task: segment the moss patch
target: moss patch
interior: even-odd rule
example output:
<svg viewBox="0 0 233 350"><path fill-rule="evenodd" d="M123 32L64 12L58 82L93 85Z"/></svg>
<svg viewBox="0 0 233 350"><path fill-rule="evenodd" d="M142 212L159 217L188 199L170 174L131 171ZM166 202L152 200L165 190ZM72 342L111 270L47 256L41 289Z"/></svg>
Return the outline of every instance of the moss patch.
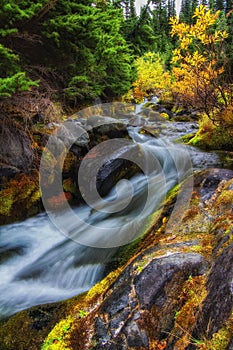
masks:
<svg viewBox="0 0 233 350"><path fill-rule="evenodd" d="M207 292L205 286L206 280L206 276L190 276L188 280L184 284L181 294L178 298L182 305L179 311L176 312L175 318L175 322L172 334L176 338L175 347L180 350L184 350L189 344L193 342L191 335L192 330L195 325L197 311L200 305L206 296Z"/></svg>
<svg viewBox="0 0 233 350"><path fill-rule="evenodd" d="M3 224L32 215L36 213L40 210L41 203L40 202L39 177L38 171L35 171L30 174L19 174L9 181L3 180L2 190L0 192L0 219Z"/></svg>
<svg viewBox="0 0 233 350"><path fill-rule="evenodd" d="M190 145L200 147L201 149L208 150L221 150L232 151L233 147L233 127L225 125L224 126L218 125L214 125L212 121L206 116L202 116L200 123L200 127L198 131L194 137L187 143Z"/></svg>
<svg viewBox="0 0 233 350"><path fill-rule="evenodd" d="M51 332L44 343L42 347L42 350L70 350L70 348L67 344L67 340L69 339L69 331L71 327L72 321L72 319L69 315L67 318L62 320L58 323L56 325Z"/></svg>
<svg viewBox="0 0 233 350"><path fill-rule="evenodd" d="M84 350L89 348L90 333L92 332L92 328L93 318L98 309L99 304L103 299L104 295L122 271L122 267L111 273L89 290L89 292L81 295L70 304L69 311L69 316L59 322L56 325L48 335L43 344L42 350L59 350L80 349Z"/></svg>

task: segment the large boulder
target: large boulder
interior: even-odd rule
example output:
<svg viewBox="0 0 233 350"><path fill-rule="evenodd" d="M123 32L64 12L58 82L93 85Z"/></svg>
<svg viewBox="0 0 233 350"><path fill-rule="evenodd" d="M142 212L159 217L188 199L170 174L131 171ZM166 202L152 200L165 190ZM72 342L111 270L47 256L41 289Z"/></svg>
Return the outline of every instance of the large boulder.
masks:
<svg viewBox="0 0 233 350"><path fill-rule="evenodd" d="M190 275L194 276L205 273L207 264L204 257L199 254L193 253L172 253L168 256L162 256L153 259L152 256L156 249L148 251L149 255L144 255L145 267L141 258L132 262L112 287L112 293L103 303L98 311L98 316L95 322L95 338L97 345L93 349L128 349L140 347L149 349L151 328L153 326L153 337L158 338L163 334L167 334L172 330L176 311L179 306L179 301L177 301L177 296L181 291L183 283Z"/></svg>
<svg viewBox="0 0 233 350"><path fill-rule="evenodd" d="M139 167L131 160L134 154L136 160L141 151L129 138L126 124L121 122L114 118L98 116L92 116L85 120L69 120L57 129L56 133L50 136L48 147L45 151L45 155L43 159L41 170L42 175L41 180L44 197L52 208L55 203L59 203L59 207L63 205L63 201L59 202L60 194L60 187L55 184L59 184L59 177L62 176L63 188L67 194L71 196L74 204L79 204L83 199L84 190L82 184L84 184L89 193L93 193L98 192L100 196L106 196L112 188L119 180L124 178L128 179L140 171ZM85 169L80 172L80 169Z"/></svg>

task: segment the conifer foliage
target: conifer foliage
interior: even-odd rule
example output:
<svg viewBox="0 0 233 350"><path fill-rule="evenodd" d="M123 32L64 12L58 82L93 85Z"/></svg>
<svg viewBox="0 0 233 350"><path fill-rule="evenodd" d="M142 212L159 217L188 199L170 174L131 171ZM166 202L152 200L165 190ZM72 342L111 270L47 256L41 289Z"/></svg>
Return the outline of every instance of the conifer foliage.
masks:
<svg viewBox="0 0 233 350"><path fill-rule="evenodd" d="M92 101L97 97L108 99L119 96L128 90L133 76L132 54L125 40L120 32L124 18L120 10L116 9L106 1L87 1L43 0L37 2L26 0L4 0L0 9L0 21L1 25L0 32L0 97L9 96L18 91L26 90L35 85L39 85L41 90L49 88L60 98L66 99L66 103L74 104L81 100Z"/></svg>

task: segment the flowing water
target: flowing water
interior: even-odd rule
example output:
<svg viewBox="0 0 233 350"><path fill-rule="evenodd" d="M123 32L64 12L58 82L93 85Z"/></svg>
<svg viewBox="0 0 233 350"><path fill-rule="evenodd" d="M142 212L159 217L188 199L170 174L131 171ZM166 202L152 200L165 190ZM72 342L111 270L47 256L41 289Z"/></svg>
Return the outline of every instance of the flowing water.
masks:
<svg viewBox="0 0 233 350"><path fill-rule="evenodd" d="M19 311L35 305L62 300L71 297L87 290L104 276L106 264L116 252L118 246L123 245L134 240L141 232L146 219L160 204L166 196L167 191L191 173L190 157L185 148L180 145L174 144L168 140L168 134L155 138L147 134L141 134L138 127L128 127L130 135L143 153L144 161L144 174L138 174L128 181L122 180L109 193L102 207L98 203L100 210L94 211L88 206L72 209L82 219L78 224L69 218L69 213L59 213L59 218L67 227L69 235L62 234L51 222L47 214L41 214L22 222L0 227L0 317L6 317ZM83 235L90 246L81 244ZM155 161L151 161L154 156Z"/></svg>

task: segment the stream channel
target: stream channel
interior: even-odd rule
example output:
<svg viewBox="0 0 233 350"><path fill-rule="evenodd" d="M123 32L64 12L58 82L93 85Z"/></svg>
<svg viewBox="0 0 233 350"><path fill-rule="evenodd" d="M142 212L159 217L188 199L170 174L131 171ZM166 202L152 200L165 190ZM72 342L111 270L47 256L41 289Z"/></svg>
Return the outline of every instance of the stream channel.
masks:
<svg viewBox="0 0 233 350"><path fill-rule="evenodd" d="M137 175L128 180L119 181L116 187L112 189L105 199L113 210L99 211L93 211L88 205L72 209L85 222L77 225L70 221L69 215L60 212L59 216L73 235L69 236L62 234L52 222L47 214L43 213L22 222L18 222L0 227L0 318L5 318L21 310L40 304L54 302L66 299L88 290L106 274L106 264L116 252L119 246L132 241L137 238L143 228L142 224L150 214L154 212L166 196L167 191L194 171L210 167L221 167L221 162L217 154L205 152L172 142L181 136L197 130L197 124L193 122L167 122L162 129L159 137L154 137L148 133L140 133L140 126L129 126L128 131L134 143L138 144L144 153L146 173ZM131 198L131 204L118 211L118 203ZM89 246L81 243L79 239L83 234L87 237L92 237ZM140 117L141 107L135 113L135 117ZM151 163L151 155L157 160ZM101 241L101 245L96 245L95 241ZM154 122L148 122L151 128Z"/></svg>

